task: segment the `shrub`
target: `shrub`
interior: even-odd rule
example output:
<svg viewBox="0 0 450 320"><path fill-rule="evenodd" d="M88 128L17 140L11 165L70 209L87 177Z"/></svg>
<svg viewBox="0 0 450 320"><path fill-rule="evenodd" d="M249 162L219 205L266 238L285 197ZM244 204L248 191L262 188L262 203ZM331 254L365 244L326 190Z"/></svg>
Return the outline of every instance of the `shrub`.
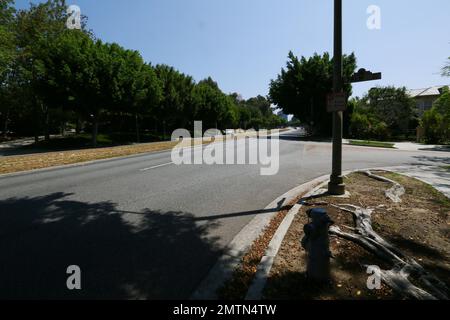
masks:
<svg viewBox="0 0 450 320"><path fill-rule="evenodd" d="M388 126L385 122L381 121L374 124L371 129L371 136L377 139L378 140L388 140L390 137L390 131Z"/></svg>
<svg viewBox="0 0 450 320"><path fill-rule="evenodd" d="M443 116L438 112L436 108L433 107L432 109L425 112L422 119L421 124L422 129L423 127L424 133L424 143L443 143L445 139L445 134L443 126Z"/></svg>
<svg viewBox="0 0 450 320"><path fill-rule="evenodd" d="M448 88L444 88L441 96L435 102L432 109L425 112L421 122L421 126L424 132L424 141L427 143L448 143L450 140L450 92Z"/></svg>
<svg viewBox="0 0 450 320"><path fill-rule="evenodd" d="M350 122L350 133L351 137L363 139L370 138L370 129L371 125L367 115L356 112L354 114L353 112Z"/></svg>

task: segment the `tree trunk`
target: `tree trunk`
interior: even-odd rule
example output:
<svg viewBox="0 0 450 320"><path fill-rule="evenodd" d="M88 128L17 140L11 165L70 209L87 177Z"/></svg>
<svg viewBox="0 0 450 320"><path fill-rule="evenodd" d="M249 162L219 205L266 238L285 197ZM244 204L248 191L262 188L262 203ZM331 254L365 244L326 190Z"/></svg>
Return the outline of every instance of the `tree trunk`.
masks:
<svg viewBox="0 0 450 320"><path fill-rule="evenodd" d="M166 123L167 122L163 121L163 141L165 141L166 137Z"/></svg>
<svg viewBox="0 0 450 320"><path fill-rule="evenodd" d="M6 140L7 136L8 128L9 114L9 109L5 116L4 124L3 129L3 135Z"/></svg>
<svg viewBox="0 0 450 320"><path fill-rule="evenodd" d="M79 116L77 116L76 122L76 126L75 130L77 135L79 135L81 131L81 121Z"/></svg>
<svg viewBox="0 0 450 320"><path fill-rule="evenodd" d="M34 98L34 103L33 110L34 116L33 127L34 133L34 138L36 145L39 141L40 121L40 117L37 105L37 102Z"/></svg>
<svg viewBox="0 0 450 320"><path fill-rule="evenodd" d="M98 127L98 117L96 114L93 118L92 127L92 146L95 147L97 146Z"/></svg>
<svg viewBox="0 0 450 320"><path fill-rule="evenodd" d="M135 122L136 136L137 142L140 143L140 136L139 125L139 121L138 114L135 114Z"/></svg>
<svg viewBox="0 0 450 320"><path fill-rule="evenodd" d="M48 108L45 108L44 115L44 126L45 140L47 143L50 139L50 127L49 129L50 123L50 117Z"/></svg>
<svg viewBox="0 0 450 320"><path fill-rule="evenodd" d="M64 137L65 137L66 133L66 122L62 121L61 124L61 136Z"/></svg>

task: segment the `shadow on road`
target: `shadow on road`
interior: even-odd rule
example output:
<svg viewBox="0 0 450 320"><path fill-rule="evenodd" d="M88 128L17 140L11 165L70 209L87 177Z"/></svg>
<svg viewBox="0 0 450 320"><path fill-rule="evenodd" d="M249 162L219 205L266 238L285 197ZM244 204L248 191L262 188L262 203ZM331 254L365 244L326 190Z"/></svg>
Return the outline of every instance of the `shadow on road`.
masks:
<svg viewBox="0 0 450 320"><path fill-rule="evenodd" d="M434 147L428 147L418 149L421 151L435 151L446 152L450 152L450 146L436 146Z"/></svg>
<svg viewBox="0 0 450 320"><path fill-rule="evenodd" d="M422 155L420 156L414 156L414 158L419 162L410 164L413 165L420 165L426 163L433 163L437 165L440 165L445 164L450 165L450 157L446 157L428 156Z"/></svg>
<svg viewBox="0 0 450 320"><path fill-rule="evenodd" d="M179 212L156 212L148 210L135 215L118 210L115 204L110 202L88 203L69 200L70 194L54 193L43 197L27 198L13 198L0 202L0 299L53 299L179 299L188 298L201 279L221 253L216 238L208 237L209 230L218 225L208 222L197 224L191 215ZM67 275L66 270L69 265L79 265L82 273L82 291L69 291L66 286Z"/></svg>
<svg viewBox="0 0 450 320"><path fill-rule="evenodd" d="M195 218L195 221L209 221L223 219L238 217L247 216L257 215L267 213L273 213L286 210L290 210L292 207L292 205L284 205L286 198L283 198L283 199L279 201L276 208L264 209L247 211L230 213L210 216L200 217Z"/></svg>
<svg viewBox="0 0 450 320"><path fill-rule="evenodd" d="M295 141L312 142L327 143L331 143L333 139L329 138L320 137L306 136L301 136L297 134L280 134L279 138L280 140L291 141Z"/></svg>

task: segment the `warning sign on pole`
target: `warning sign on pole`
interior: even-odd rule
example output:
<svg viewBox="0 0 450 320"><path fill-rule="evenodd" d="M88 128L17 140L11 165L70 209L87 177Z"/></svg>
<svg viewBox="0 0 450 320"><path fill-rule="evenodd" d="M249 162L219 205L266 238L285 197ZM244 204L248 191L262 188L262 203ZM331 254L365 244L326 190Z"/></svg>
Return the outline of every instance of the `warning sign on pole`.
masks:
<svg viewBox="0 0 450 320"><path fill-rule="evenodd" d="M345 93L332 93L327 95L327 111L330 112L346 111L347 107L347 97Z"/></svg>

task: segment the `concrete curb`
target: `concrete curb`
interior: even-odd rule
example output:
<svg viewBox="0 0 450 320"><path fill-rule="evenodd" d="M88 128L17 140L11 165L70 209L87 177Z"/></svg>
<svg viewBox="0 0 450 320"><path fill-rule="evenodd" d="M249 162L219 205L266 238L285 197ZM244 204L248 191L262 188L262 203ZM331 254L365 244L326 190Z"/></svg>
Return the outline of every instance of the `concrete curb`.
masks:
<svg viewBox="0 0 450 320"><path fill-rule="evenodd" d="M231 278L233 273L243 257L254 242L260 235L279 211L279 209L293 200L300 195L306 193L310 190L327 181L330 176L326 175L315 179L291 190L279 197L270 204L262 211L267 213L258 214L240 231L230 243L224 253L219 259L191 296L190 300L213 300L217 299L217 291L225 282Z"/></svg>
<svg viewBox="0 0 450 320"><path fill-rule="evenodd" d="M245 300L256 301L262 299L262 293L264 289L271 270L275 259L281 247L281 245L296 215L303 206L300 204L296 204L288 213L280 225L273 237L258 267L256 274L248 290ZM308 197L314 194L318 190L323 187L328 179L328 175L326 181L320 184L304 195L304 197Z"/></svg>
<svg viewBox="0 0 450 320"><path fill-rule="evenodd" d="M282 243L295 217L299 211L302 205L296 204L289 212L285 218L280 225L270 243L266 252L258 266L258 268L255 276L250 287L249 288L245 300L249 300L253 301L260 300L275 259L278 253ZM304 196L306 197L310 195L310 192Z"/></svg>

